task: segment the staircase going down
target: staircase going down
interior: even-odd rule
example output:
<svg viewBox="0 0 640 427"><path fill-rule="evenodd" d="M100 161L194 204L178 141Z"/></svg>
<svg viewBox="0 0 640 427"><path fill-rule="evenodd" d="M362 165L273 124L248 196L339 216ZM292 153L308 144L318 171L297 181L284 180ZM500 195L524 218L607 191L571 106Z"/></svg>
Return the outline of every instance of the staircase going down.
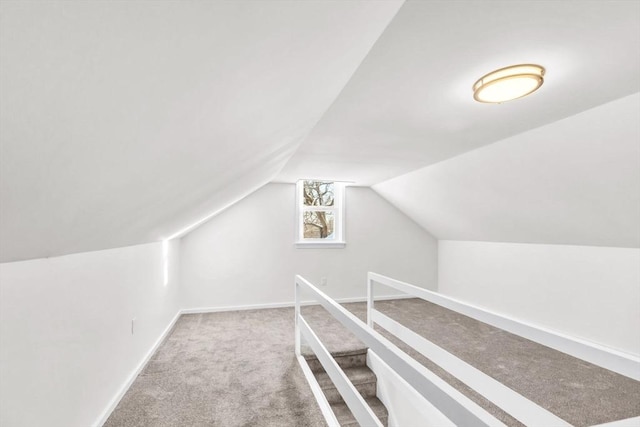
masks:
<svg viewBox="0 0 640 427"><path fill-rule="evenodd" d="M331 354L335 360L384 426L387 426L388 418L388 413L386 408L376 395L377 385L376 375L366 365L367 348ZM338 421L342 427L358 427L358 423L345 403L340 394L318 360L314 355L305 354L305 358L317 381L324 393Z"/></svg>

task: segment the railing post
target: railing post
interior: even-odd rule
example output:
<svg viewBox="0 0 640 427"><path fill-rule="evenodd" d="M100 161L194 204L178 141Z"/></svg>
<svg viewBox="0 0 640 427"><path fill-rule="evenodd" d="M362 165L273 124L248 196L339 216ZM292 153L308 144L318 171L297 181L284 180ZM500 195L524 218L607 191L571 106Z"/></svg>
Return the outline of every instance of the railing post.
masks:
<svg viewBox="0 0 640 427"><path fill-rule="evenodd" d="M365 324L358 318L299 275L296 276L297 291L304 289L328 311L330 315L344 326L381 359L413 388L433 405L456 425L462 425L472 427L506 427L503 423L416 361L379 333ZM318 338L310 333L306 336L307 331L313 332L308 326L301 315L298 315L298 334L302 333L306 338L305 344L309 344L324 368L327 360L323 362L321 354L332 360L329 352L322 345ZM385 284L384 277L371 273L372 281L377 281L381 284ZM362 397L355 391L356 400L361 401ZM362 406L367 407L365 402L360 402ZM342 372L336 363L336 370ZM348 378L344 377L345 382L349 382ZM375 423L368 423L365 425L375 425ZM300 305L297 300L296 307ZM372 303L374 298L369 298Z"/></svg>
<svg viewBox="0 0 640 427"><path fill-rule="evenodd" d="M372 328L374 327L373 322L372 315L373 303L374 305L373 298L373 283L370 271L367 274L367 325Z"/></svg>
<svg viewBox="0 0 640 427"><path fill-rule="evenodd" d="M299 323L300 313L300 307L299 286L297 280L297 276L294 279L294 298L295 304L294 302L295 322L295 352L296 356L301 356L301 339Z"/></svg>

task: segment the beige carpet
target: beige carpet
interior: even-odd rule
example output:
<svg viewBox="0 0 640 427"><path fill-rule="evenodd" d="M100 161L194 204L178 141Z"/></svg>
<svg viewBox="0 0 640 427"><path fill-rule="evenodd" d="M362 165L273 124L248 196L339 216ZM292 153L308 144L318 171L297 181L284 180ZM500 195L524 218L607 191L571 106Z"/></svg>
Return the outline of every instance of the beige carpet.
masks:
<svg viewBox="0 0 640 427"><path fill-rule="evenodd" d="M322 426L324 421L294 356L293 343L293 309L271 309L181 316L173 331L132 386L104 426ZM640 382L625 377L423 301L413 299L377 302L375 307L574 425L581 427L640 415ZM318 307L303 307L303 314L331 352L346 352L363 347L359 342ZM520 426L518 422L454 379L425 358L408 349L419 361L469 396L509 426ZM367 306L362 303L344 305L363 320Z"/></svg>
<svg viewBox="0 0 640 427"><path fill-rule="evenodd" d="M104 427L173 426L178 427L221 426L271 426L275 427L324 426L325 422L294 355L293 309L270 309L220 313L184 315L179 319L174 329L106 422Z"/></svg>
<svg viewBox="0 0 640 427"><path fill-rule="evenodd" d="M577 427L588 426L633 417L640 416L640 382L634 380L504 331L452 311L419 299L376 302L376 309L407 326L424 337L570 423ZM466 394L509 426L521 425L479 396L470 391L431 362L389 335L385 335L423 364ZM350 308L364 318L367 307L359 306Z"/></svg>

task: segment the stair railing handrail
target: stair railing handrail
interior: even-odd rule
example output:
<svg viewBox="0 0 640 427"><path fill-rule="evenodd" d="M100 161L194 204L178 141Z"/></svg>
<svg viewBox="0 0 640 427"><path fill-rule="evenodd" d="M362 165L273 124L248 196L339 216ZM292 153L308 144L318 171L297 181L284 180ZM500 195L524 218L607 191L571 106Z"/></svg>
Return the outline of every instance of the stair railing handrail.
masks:
<svg viewBox="0 0 640 427"><path fill-rule="evenodd" d="M572 338L478 307L432 291L375 273L369 271L367 282L367 325L372 328L377 324L385 329L473 389L506 412L526 425L544 425L571 426L567 422L455 356L381 312L374 308L374 283L378 283L438 305L480 321L590 362L636 379L640 370L639 361L631 356L602 348L594 344ZM624 421L637 422L640 417Z"/></svg>
<svg viewBox="0 0 640 427"><path fill-rule="evenodd" d="M372 312L373 306L373 284L378 283L390 287L465 315L482 322L581 359L631 378L640 381L640 357L609 348L601 345L528 323L524 321L458 300L440 293L432 291L373 272L369 272L367 280L367 325L373 326Z"/></svg>
<svg viewBox="0 0 640 427"><path fill-rule="evenodd" d="M456 425L473 426L505 426L499 420L420 364L384 337L299 275L295 275L295 351L306 375L308 371L303 368L306 363L301 355L301 336L305 337L349 408L361 425L381 425L366 403L313 332L301 314L300 309L300 292L301 288L311 295L337 320L366 345L405 381ZM326 412L327 401L318 396L316 387L315 395L324 414ZM367 409L373 419L367 416Z"/></svg>
<svg viewBox="0 0 640 427"><path fill-rule="evenodd" d="M301 353L301 338L304 337L336 388L360 425L376 427L384 427L380 421L328 350L322 343L302 315L300 309L299 279L302 285L312 292L317 289L300 276L296 276L295 287L295 354L310 385L322 412L330 427L339 427L339 424L326 398L309 367L308 363Z"/></svg>

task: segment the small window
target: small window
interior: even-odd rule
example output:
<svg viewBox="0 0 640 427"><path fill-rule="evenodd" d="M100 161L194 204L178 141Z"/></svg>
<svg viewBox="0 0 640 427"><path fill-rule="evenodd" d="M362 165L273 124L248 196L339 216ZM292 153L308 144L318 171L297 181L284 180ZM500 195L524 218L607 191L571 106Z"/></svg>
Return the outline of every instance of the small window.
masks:
<svg viewBox="0 0 640 427"><path fill-rule="evenodd" d="M297 209L297 238L296 247L332 248L345 246L343 217L344 186L342 183L326 181L300 180L296 186L297 195L296 199Z"/></svg>

